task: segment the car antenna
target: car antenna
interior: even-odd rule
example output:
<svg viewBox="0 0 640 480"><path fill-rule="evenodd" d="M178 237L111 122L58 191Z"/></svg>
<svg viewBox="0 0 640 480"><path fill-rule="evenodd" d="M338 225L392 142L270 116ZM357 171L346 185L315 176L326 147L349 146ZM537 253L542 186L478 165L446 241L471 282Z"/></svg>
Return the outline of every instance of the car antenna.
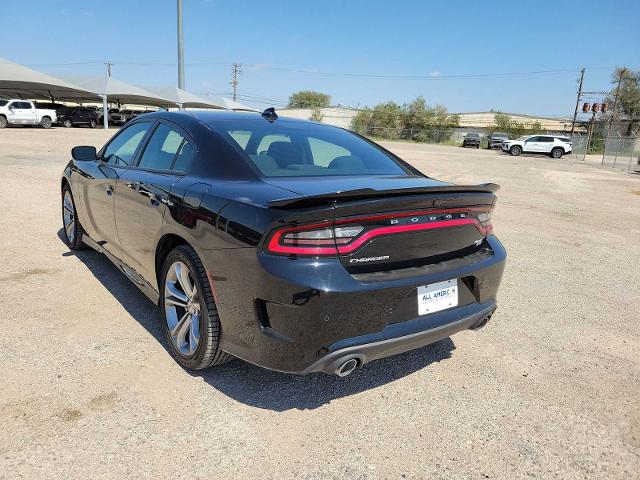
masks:
<svg viewBox="0 0 640 480"><path fill-rule="evenodd" d="M271 123L278 119L278 115L276 114L274 106L269 108L265 109L261 114L263 118L264 118Z"/></svg>

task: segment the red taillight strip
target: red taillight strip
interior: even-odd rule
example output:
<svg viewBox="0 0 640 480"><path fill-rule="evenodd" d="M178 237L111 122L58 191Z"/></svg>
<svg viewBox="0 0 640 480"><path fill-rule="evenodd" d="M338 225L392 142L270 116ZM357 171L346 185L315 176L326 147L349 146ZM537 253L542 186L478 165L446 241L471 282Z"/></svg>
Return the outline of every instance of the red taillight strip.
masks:
<svg viewBox="0 0 640 480"><path fill-rule="evenodd" d="M348 245L338 247L338 253L349 253L357 249L364 243L372 238L384 235L413 231L419 231L440 228L444 228L468 225L474 225L482 234L486 234L486 230L476 218L465 218L463 219L457 219L433 222L429 223L382 227L370 230L358 237L354 241Z"/></svg>
<svg viewBox="0 0 640 480"><path fill-rule="evenodd" d="M474 218L463 218L419 224L404 225L381 227L370 230L355 239L352 244L336 247L300 247L281 245L280 240L281 236L294 230L305 229L316 226L326 226L326 223L312 226L296 227L275 232L270 241L268 247L270 251L277 253L315 255L330 255L339 253L343 254L352 252L361 246L367 241L373 238L380 236L412 231L418 231L467 225L473 225L484 235L488 234L489 229L482 226L478 220Z"/></svg>

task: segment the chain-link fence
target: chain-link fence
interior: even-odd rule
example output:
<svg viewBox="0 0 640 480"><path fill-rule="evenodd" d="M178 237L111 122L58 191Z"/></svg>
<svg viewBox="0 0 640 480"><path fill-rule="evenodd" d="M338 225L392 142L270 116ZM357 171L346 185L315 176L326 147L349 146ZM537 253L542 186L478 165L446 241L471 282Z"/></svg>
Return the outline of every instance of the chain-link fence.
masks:
<svg viewBox="0 0 640 480"><path fill-rule="evenodd" d="M640 138L635 135L622 136L617 132L613 132L607 137L583 135L576 135L572 137L572 142L573 146L571 156L575 159L589 163L602 165L627 171L640 171Z"/></svg>
<svg viewBox="0 0 640 480"><path fill-rule="evenodd" d="M464 134L459 135L455 128L445 128L423 129L417 128L407 129L391 127L362 127L352 129L362 135L376 139L397 140L402 140L426 143L455 144L459 144Z"/></svg>
<svg viewBox="0 0 640 480"><path fill-rule="evenodd" d="M640 171L640 139L635 136L622 136L616 133L609 136L605 143L602 161L602 165L629 171Z"/></svg>

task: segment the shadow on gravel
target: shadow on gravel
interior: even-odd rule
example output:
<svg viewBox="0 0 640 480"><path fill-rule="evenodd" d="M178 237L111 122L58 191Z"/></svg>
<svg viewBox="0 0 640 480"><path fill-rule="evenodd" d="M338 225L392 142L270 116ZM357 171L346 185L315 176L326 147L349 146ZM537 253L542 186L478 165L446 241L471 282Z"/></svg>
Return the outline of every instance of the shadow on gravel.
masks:
<svg viewBox="0 0 640 480"><path fill-rule="evenodd" d="M418 371L434 363L450 358L456 344L448 338L432 345L364 365L349 376L344 378L319 373L301 376L270 371L237 359L217 367L196 372L186 372L195 377L200 377L217 390L239 402L258 408L276 411L315 409L336 399L359 393L389 383ZM122 305L129 314L137 321L166 349L165 339L161 327L161 316L159 311L137 287L105 257L90 249L62 254L77 257L103 285ZM62 229L57 234L62 241Z"/></svg>

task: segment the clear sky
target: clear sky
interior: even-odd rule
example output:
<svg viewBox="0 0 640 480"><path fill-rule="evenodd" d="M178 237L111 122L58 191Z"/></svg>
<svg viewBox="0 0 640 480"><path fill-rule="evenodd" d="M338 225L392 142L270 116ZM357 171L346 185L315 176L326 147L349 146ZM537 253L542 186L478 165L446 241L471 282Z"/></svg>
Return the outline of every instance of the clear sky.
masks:
<svg viewBox="0 0 640 480"><path fill-rule="evenodd" d="M231 62L243 64L238 91L242 101L282 106L291 92L302 89L319 90L331 94L333 104L369 106L389 99L402 103L422 94L430 104L443 104L452 112L496 110L543 115L571 115L575 104L576 81L580 67L587 67L585 90L608 90L610 73L618 64L640 69L640 1L491 1L349 0L270 0L184 0L186 88L191 91L230 95ZM106 59L113 61L113 77L136 84L177 84L176 0L3 0L1 10L0 56L52 74L104 74ZM548 73L517 75L499 75L543 71Z"/></svg>

